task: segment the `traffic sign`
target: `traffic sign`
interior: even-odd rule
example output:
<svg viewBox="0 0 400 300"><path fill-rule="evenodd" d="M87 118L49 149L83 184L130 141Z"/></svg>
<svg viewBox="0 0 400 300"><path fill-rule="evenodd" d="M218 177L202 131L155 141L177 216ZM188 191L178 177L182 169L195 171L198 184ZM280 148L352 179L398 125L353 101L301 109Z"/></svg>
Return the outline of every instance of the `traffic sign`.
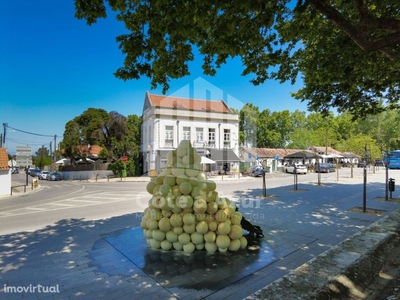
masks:
<svg viewBox="0 0 400 300"><path fill-rule="evenodd" d="M126 156L122 156L122 160L123 162L127 162L128 161L128 157Z"/></svg>

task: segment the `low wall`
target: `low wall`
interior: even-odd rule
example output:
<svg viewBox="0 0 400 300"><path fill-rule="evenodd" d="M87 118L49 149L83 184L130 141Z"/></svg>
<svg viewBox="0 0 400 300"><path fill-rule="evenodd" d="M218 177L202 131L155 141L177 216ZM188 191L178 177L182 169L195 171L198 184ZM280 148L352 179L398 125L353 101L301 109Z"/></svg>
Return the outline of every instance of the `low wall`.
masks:
<svg viewBox="0 0 400 300"><path fill-rule="evenodd" d="M11 171L7 170L0 170L0 196L10 195L11 187Z"/></svg>
<svg viewBox="0 0 400 300"><path fill-rule="evenodd" d="M96 180L96 175L98 179L106 179L108 175L113 175L113 172L110 170L94 170L90 171L59 171L59 172L62 176L64 180Z"/></svg>

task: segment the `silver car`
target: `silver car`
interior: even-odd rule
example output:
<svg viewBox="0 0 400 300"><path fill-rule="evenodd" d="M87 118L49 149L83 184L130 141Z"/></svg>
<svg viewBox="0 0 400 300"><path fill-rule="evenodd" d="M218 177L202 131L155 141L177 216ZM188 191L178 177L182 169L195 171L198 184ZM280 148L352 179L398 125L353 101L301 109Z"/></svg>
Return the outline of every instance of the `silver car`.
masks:
<svg viewBox="0 0 400 300"><path fill-rule="evenodd" d="M60 173L56 172L53 172L51 173L46 176L46 180L49 181L53 181L62 180L62 177Z"/></svg>
<svg viewBox="0 0 400 300"><path fill-rule="evenodd" d="M285 167L284 169L286 173L290 173L305 174L307 173L307 167L305 165L301 164L292 164L290 165Z"/></svg>
<svg viewBox="0 0 400 300"><path fill-rule="evenodd" d="M38 177L40 179L46 180L49 173L50 175L50 172L48 171L42 171Z"/></svg>

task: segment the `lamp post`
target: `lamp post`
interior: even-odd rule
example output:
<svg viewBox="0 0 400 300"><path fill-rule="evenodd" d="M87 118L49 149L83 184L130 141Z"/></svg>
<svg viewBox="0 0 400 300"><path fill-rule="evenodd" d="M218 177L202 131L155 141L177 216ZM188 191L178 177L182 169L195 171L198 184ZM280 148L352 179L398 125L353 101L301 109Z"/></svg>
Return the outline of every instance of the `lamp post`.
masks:
<svg viewBox="0 0 400 300"><path fill-rule="evenodd" d="M368 159L369 161L369 156L367 146L367 144L365 144L365 158L363 166L363 179L364 177L363 186L363 211L365 214L366 210L366 195L367 177L367 171L366 166Z"/></svg>
<svg viewBox="0 0 400 300"><path fill-rule="evenodd" d="M389 185L388 180L389 182L389 176L388 172L390 160L390 155L389 151L386 151L386 152L383 157L384 157L385 173L385 201L388 201L388 195Z"/></svg>

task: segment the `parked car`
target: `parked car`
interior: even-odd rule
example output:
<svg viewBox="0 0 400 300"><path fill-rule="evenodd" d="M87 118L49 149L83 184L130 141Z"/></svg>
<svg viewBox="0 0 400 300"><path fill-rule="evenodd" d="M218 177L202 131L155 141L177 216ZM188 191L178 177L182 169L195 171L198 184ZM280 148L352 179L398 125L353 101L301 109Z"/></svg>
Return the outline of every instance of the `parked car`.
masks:
<svg viewBox="0 0 400 300"><path fill-rule="evenodd" d="M19 174L19 168L14 168L11 173L12 174Z"/></svg>
<svg viewBox="0 0 400 300"><path fill-rule="evenodd" d="M293 173L294 175L295 171L297 174L306 174L307 172L307 167L305 165L301 164L292 164L284 167L284 171L287 173Z"/></svg>
<svg viewBox="0 0 400 300"><path fill-rule="evenodd" d="M51 172L53 173L49 173L46 177L46 180L49 181L55 181L62 180L62 177L60 173L56 172Z"/></svg>
<svg viewBox="0 0 400 300"><path fill-rule="evenodd" d="M323 173L335 172L336 170L334 165L330 163L321 163L317 165L315 169L315 172L325 172Z"/></svg>
<svg viewBox="0 0 400 300"><path fill-rule="evenodd" d="M50 175L50 172L48 171L42 171L39 177L41 179L46 180L49 173Z"/></svg>
<svg viewBox="0 0 400 300"><path fill-rule="evenodd" d="M262 176L265 172L262 167L258 167L254 169L253 169L252 173L249 175L255 177Z"/></svg>
<svg viewBox="0 0 400 300"><path fill-rule="evenodd" d="M41 173L41 170L39 169L34 169L30 170L30 176L35 177L39 177Z"/></svg>
<svg viewBox="0 0 400 300"><path fill-rule="evenodd" d="M352 164L349 162L342 162L341 165L341 167L351 167Z"/></svg>
<svg viewBox="0 0 400 300"><path fill-rule="evenodd" d="M365 167L369 164L365 161L358 161L357 166L357 167L362 168L365 166Z"/></svg>
<svg viewBox="0 0 400 300"><path fill-rule="evenodd" d="M379 159L375 160L374 164L376 165L374 166L385 166L384 161L382 159Z"/></svg>

